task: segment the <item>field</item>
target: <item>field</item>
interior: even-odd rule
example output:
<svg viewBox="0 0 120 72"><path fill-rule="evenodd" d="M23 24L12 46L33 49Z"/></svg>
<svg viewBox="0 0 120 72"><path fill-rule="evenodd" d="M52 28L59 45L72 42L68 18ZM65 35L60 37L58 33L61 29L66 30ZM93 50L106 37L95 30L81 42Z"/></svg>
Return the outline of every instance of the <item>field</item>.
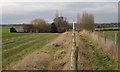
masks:
<svg viewBox="0 0 120 72"><path fill-rule="evenodd" d="M93 30L99 30L110 29L114 29L112 30L116 29L120 29L120 27L113 27L109 28L96 28Z"/></svg>
<svg viewBox="0 0 120 72"><path fill-rule="evenodd" d="M95 33L98 33L99 36L104 37L105 34L106 38L110 39L114 41L115 41L115 33L119 34L118 33L118 31L100 31Z"/></svg>
<svg viewBox="0 0 120 72"><path fill-rule="evenodd" d="M6 69L8 65L9 65L14 62L15 64L15 62L20 60L21 59L25 56L32 53L33 52L40 49L48 43L53 39L57 37L58 36L60 35L56 33L53 34L49 33L10 33L8 28L3 28L5 29L2 29L3 49L2 48L3 54L3 61L2 59L3 63L3 69Z"/></svg>
<svg viewBox="0 0 120 72"><path fill-rule="evenodd" d="M10 28L2 28L2 40L9 39L16 37L19 37L32 34L33 33L10 33ZM22 30L22 28L17 28L17 30Z"/></svg>
<svg viewBox="0 0 120 72"><path fill-rule="evenodd" d="M68 70L68 69L70 65L70 56L72 40L72 31L63 33L11 33L9 32L9 28L2 28L2 69L5 70ZM113 45L111 40L110 42L109 39L114 40L114 32L109 32L105 33L108 39L106 44L104 40L103 33L101 32L92 33L85 31L81 31L80 33L76 32L76 46L79 48L78 53L78 70L117 70L117 65L115 60L116 56L114 50L114 43ZM99 39L98 41L98 36L100 36ZM18 28L16 29L20 29L22 28Z"/></svg>

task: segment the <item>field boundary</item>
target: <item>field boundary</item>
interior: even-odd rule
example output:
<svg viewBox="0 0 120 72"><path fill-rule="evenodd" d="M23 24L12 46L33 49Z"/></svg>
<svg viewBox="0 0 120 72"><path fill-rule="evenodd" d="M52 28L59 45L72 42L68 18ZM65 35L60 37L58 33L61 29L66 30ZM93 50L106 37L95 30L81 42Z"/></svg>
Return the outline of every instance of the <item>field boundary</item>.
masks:
<svg viewBox="0 0 120 72"><path fill-rule="evenodd" d="M71 47L70 50L71 48L70 52L71 50L70 55L70 59L69 66L70 64L69 69L69 70L73 70L77 71L77 67L78 69L77 64L78 53L76 45L75 32L73 30L72 41Z"/></svg>

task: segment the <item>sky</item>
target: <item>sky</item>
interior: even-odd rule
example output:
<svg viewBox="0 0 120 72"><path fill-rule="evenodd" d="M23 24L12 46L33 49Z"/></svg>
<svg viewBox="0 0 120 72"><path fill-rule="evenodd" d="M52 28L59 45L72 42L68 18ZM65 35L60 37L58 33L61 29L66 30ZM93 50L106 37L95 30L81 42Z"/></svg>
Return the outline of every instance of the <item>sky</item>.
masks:
<svg viewBox="0 0 120 72"><path fill-rule="evenodd" d="M23 23L27 24L31 21L36 18L41 18L46 20L46 22L51 23L52 23L56 13L57 10L59 15L59 16L63 16L66 17L69 22L72 22L72 19L74 19L76 20L78 12L79 13L81 17L83 15L81 14L85 11L89 12L87 13L92 13L94 15L95 23L105 23L118 22L118 3L117 1L119 0L108 0L110 1L106 0L102 1L103 0L95 2L95 0L87 1L89 0L84 1L80 0L82 1L73 0L64 2L64 1L62 0L63 2L59 2L60 0L57 2L53 0L51 0L51 2L46 1L48 0L41 0L41 2L40 2L36 0L32 1L34 0L29 0L29 2L26 2L22 0L21 1L19 0L15 0L11 1L9 0L5 0L0 3L0 4L2 8L2 11L0 13L0 20L2 20L2 24L16 24ZM47 2L44 2L45 1Z"/></svg>

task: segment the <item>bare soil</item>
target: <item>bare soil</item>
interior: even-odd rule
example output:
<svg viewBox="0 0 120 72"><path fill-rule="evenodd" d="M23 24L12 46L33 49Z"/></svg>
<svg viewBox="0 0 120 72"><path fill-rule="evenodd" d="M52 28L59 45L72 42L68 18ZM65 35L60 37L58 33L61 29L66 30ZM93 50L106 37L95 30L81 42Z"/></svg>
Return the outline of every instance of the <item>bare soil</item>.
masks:
<svg viewBox="0 0 120 72"><path fill-rule="evenodd" d="M19 70L40 70L38 69L44 70L46 66L47 66L51 59L50 58L47 54L41 53L37 54L32 54L25 57L10 69Z"/></svg>

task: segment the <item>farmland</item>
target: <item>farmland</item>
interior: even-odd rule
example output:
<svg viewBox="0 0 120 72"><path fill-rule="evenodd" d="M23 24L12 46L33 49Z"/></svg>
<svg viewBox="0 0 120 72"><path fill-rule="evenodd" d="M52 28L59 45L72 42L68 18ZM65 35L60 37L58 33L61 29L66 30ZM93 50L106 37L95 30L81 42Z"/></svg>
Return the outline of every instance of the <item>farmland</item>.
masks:
<svg viewBox="0 0 120 72"><path fill-rule="evenodd" d="M55 33L54 34L48 33L10 33L8 28L4 28L6 29L2 29L2 33L3 45L2 52L3 50L3 56L2 54L3 58L2 57L3 61L2 59L3 63L3 69L6 69L10 64L14 62L15 64L15 62L20 60L21 59L25 56L32 53L33 52L40 49L48 43L53 39L57 37L59 34Z"/></svg>
<svg viewBox="0 0 120 72"><path fill-rule="evenodd" d="M93 30L101 30L110 29L114 30L115 29L120 29L120 27L109 27L111 28L107 27L109 28L96 28Z"/></svg>
<svg viewBox="0 0 120 72"><path fill-rule="evenodd" d="M2 39L4 40L14 38L14 37L18 37L28 35L33 34L31 33L10 33L10 28L2 28ZM22 30L22 28L17 28L17 30Z"/></svg>
<svg viewBox="0 0 120 72"><path fill-rule="evenodd" d="M110 39L114 41L115 41L115 33L118 33L118 31L100 31L95 33L98 33L99 36L104 37L105 34L106 38Z"/></svg>
<svg viewBox="0 0 120 72"><path fill-rule="evenodd" d="M4 2L1 4L3 8L2 11L2 15L0 27L0 32L2 33L0 37L1 41L1 50L0 48L1 53L0 54L1 58L0 67L2 71L3 72L14 72L12 71L19 72L23 72L21 71L30 72L38 71L45 72L50 72L48 71L55 72L68 71L72 72L87 71L104 71L111 72L118 71L120 67L119 65L119 61L120 57L119 58L120 37L120 33L119 19L116 14L119 13L118 6L120 3L114 2L80 2L55 2L51 1L53 2L20 2Z"/></svg>
<svg viewBox="0 0 120 72"><path fill-rule="evenodd" d="M9 28L3 28L2 31L2 52L2 64L3 70L27 70L25 69L30 70L68 70L69 64L70 48L72 40L72 32L58 33L11 33L9 32ZM76 31L76 43L79 49L78 54L78 70L117 70L117 66L114 57L115 59L115 51L114 53L113 51L111 56L111 52L115 49L110 47L114 47L114 44L111 44L112 42L108 40L106 44L105 43L103 39L102 40L102 32L96 32L96 33L94 36L93 34L86 31L82 31L78 33ZM110 32L106 33L108 39L114 39L114 33L113 31L113 36ZM97 39L96 34L101 37L101 38ZM103 42L100 42L101 41Z"/></svg>

